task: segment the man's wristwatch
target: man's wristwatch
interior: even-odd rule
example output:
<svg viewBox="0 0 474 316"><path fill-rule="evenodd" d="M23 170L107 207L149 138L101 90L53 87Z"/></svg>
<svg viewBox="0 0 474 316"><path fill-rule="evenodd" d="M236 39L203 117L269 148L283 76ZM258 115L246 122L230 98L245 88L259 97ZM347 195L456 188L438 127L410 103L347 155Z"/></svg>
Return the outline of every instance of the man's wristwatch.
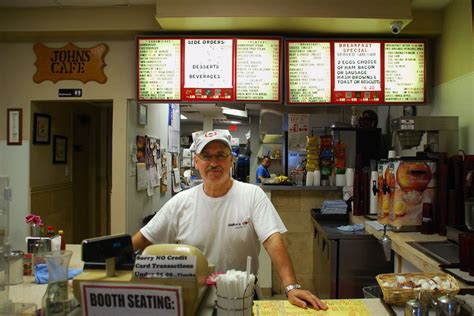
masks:
<svg viewBox="0 0 474 316"><path fill-rule="evenodd" d="M291 284L285 287L285 294L288 298L288 293L293 290L296 289L300 289L301 287L301 285L299 284Z"/></svg>

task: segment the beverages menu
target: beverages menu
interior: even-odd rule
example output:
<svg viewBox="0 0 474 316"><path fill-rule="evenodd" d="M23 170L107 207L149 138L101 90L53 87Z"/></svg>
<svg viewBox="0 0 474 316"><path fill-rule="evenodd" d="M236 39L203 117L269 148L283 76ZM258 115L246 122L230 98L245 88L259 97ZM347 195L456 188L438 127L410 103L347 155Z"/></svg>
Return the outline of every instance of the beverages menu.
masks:
<svg viewBox="0 0 474 316"><path fill-rule="evenodd" d="M331 100L331 55L330 42L304 41L289 41L287 44L288 64L287 62L288 94L288 103L329 103Z"/></svg>
<svg viewBox="0 0 474 316"><path fill-rule="evenodd" d="M236 50L236 100L247 101L280 101L280 53L281 39L237 39Z"/></svg>
<svg viewBox="0 0 474 316"><path fill-rule="evenodd" d="M338 102L349 103L368 103L381 102L381 84L382 80L381 71L381 42L363 42L334 42L334 100L337 104Z"/></svg>
<svg viewBox="0 0 474 316"><path fill-rule="evenodd" d="M384 59L385 69L384 76L385 88L384 90L385 102L425 102L425 47L424 43L405 43L397 42L395 43L385 43L385 52Z"/></svg>
<svg viewBox="0 0 474 316"><path fill-rule="evenodd" d="M184 73L183 100L228 100L232 99L234 86L233 77L233 47L234 43L233 39L213 38L194 38L190 39L184 39Z"/></svg>
<svg viewBox="0 0 474 316"><path fill-rule="evenodd" d="M140 38L137 40L138 50L138 100L179 100L181 97L180 93L181 79L181 39L172 39Z"/></svg>

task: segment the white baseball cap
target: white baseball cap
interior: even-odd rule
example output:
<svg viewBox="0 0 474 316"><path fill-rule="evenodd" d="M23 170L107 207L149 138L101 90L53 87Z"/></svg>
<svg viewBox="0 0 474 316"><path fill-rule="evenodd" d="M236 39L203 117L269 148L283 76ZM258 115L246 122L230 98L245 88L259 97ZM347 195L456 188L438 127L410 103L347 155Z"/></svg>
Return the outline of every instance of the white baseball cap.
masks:
<svg viewBox="0 0 474 316"><path fill-rule="evenodd" d="M206 145L213 141L219 141L223 143L232 151L231 144L231 136L228 130L214 130L212 131L204 132L202 131L193 133L193 139L194 141L190 149L195 149L195 152L198 154L203 150Z"/></svg>

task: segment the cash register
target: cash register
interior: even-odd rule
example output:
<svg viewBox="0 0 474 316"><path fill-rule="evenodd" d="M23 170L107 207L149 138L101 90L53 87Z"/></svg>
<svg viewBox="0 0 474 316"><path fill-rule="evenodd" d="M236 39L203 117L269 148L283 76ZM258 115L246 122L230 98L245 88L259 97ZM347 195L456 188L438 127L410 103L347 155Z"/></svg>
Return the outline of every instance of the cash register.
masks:
<svg viewBox="0 0 474 316"><path fill-rule="evenodd" d="M82 241L82 259L85 263L83 272L73 279L73 294L80 303L83 292L81 288L81 284L97 282L101 284L108 283L112 284L119 283L151 285L170 286L181 288L182 297L183 315L188 316L194 315L206 291L206 280L208 275L214 271L214 267L208 263L206 258L199 249L193 246L180 244L166 244L152 245L143 250L142 254L135 256L130 235L115 235L90 239ZM158 264L151 266L144 265L138 263L149 260L192 258L195 265L193 274L184 274L162 273ZM143 265L154 269L142 269Z"/></svg>

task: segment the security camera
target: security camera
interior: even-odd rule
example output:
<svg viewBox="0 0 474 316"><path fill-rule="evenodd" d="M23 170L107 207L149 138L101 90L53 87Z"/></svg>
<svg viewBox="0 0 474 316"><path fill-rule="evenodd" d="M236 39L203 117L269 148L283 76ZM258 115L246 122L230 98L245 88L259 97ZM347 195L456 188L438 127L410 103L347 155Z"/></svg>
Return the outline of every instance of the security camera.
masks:
<svg viewBox="0 0 474 316"><path fill-rule="evenodd" d="M399 34L401 31L403 23L400 21L395 21L390 24L390 29L392 34Z"/></svg>

